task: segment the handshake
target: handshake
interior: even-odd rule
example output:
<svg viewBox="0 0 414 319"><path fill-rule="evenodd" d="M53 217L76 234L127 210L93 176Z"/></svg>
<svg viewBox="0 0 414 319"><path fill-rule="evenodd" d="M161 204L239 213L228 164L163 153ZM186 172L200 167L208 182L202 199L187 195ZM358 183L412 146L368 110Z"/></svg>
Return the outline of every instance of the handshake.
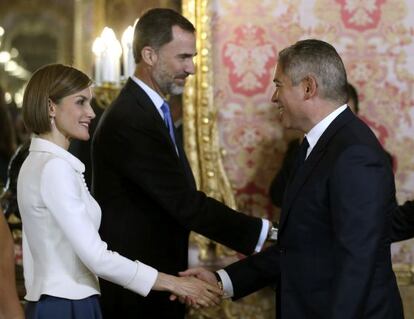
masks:
<svg viewBox="0 0 414 319"><path fill-rule="evenodd" d="M171 302L177 300L195 308L215 306L219 304L224 296L223 286L219 276L215 273L201 267L197 267L179 273L179 277L162 274L169 277L167 282L163 282L168 288L167 290L171 292L170 298ZM276 241L278 236L278 228L271 225L268 230L267 239L270 243Z"/></svg>
<svg viewBox="0 0 414 319"><path fill-rule="evenodd" d="M223 296L223 290L221 284L216 277L215 273L203 268L199 267L197 268L193 268L179 273L180 277L174 277L175 279L170 290L172 293L169 300L173 301L178 300L182 303L195 308L205 307L209 307L217 305L220 303Z"/></svg>

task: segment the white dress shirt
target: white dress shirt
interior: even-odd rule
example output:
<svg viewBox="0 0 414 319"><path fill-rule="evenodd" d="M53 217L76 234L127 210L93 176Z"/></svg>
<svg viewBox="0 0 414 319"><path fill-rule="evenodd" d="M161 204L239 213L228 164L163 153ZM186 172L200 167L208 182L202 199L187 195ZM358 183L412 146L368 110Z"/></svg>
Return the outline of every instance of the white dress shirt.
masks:
<svg viewBox="0 0 414 319"><path fill-rule="evenodd" d="M150 99L155 106L162 119L164 119L164 114L161 108L162 106L165 101L157 92L150 87L144 82L132 74L131 79L142 89L143 89Z"/></svg>
<svg viewBox="0 0 414 319"><path fill-rule="evenodd" d="M317 143L322 134L324 133L328 126L332 123L335 118L347 108L347 107L346 103L336 109L327 116L313 127L305 136L307 138L309 145L305 159L309 156L311 152Z"/></svg>
<svg viewBox="0 0 414 319"><path fill-rule="evenodd" d="M337 108L322 120L313 127L305 136L307 138L309 145L305 159L307 159L313 149L322 135L328 127L335 119L340 114L347 108L347 104L345 104ZM233 285L231 279L225 270L221 269L217 271L217 272L222 282L223 286L224 298L230 298L234 296Z"/></svg>
<svg viewBox="0 0 414 319"><path fill-rule="evenodd" d="M145 297L153 286L158 275L157 270L138 261L133 261L107 249L107 244L101 240L98 231L101 219L101 210L98 204L89 193L83 175L85 167L78 159L59 146L44 139L33 137L31 142L30 151L20 170L17 186L17 198L23 225L23 259L25 283L27 293L25 298L30 301L38 301L42 294L76 300L100 293L97 276L120 285Z"/></svg>

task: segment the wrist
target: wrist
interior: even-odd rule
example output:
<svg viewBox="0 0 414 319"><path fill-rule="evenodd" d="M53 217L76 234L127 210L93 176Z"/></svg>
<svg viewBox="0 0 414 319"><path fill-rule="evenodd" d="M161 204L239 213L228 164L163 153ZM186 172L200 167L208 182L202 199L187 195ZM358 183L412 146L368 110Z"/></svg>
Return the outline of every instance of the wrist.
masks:
<svg viewBox="0 0 414 319"><path fill-rule="evenodd" d="M175 290L176 282L176 277L160 272L159 272L155 283L153 287L153 290L162 291L167 291L172 292Z"/></svg>

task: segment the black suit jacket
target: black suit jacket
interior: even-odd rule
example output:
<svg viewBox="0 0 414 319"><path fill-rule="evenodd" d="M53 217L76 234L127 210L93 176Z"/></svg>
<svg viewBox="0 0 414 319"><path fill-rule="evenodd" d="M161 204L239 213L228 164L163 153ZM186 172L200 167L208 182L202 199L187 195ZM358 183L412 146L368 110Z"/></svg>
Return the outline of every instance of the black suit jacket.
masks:
<svg viewBox="0 0 414 319"><path fill-rule="evenodd" d="M289 179L289 177L294 167L295 159L301 143L300 139L295 139L290 141L286 152L280 169L272 181L269 190L269 196L273 204L278 207L281 207L282 205L285 189Z"/></svg>
<svg viewBox="0 0 414 319"><path fill-rule="evenodd" d="M154 267L163 272L174 274L187 268L188 238L190 229L245 254L249 254L253 252L258 240L262 225L261 220L237 212L196 190L193 176L184 153L180 145L178 156L165 124L149 97L136 83L129 79L119 96L104 113L99 123L93 139L93 192L102 209L101 235L110 248L131 259L137 259ZM184 318L184 307L177 302L169 302L168 293L152 292L148 297L144 298L102 280L101 282L103 314L105 318Z"/></svg>
<svg viewBox="0 0 414 319"><path fill-rule="evenodd" d="M283 200L278 243L262 253L247 258L226 268L234 285L235 298L239 298L266 285L273 283L277 284L278 308L278 319L301 319L305 318L332 319L403 319L401 300L391 264L390 247L391 216L396 206L394 180L392 170L382 148L369 128L347 108L336 118L322 135L304 164L290 180Z"/></svg>

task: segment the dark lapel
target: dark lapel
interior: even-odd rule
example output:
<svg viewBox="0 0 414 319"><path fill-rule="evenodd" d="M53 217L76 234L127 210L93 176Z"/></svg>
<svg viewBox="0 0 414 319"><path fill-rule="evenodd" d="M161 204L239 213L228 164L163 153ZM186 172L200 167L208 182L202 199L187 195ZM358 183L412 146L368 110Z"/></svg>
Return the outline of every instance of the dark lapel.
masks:
<svg viewBox="0 0 414 319"><path fill-rule="evenodd" d="M166 126L164 121L158 111L156 107L150 98L141 87L130 78L129 78L126 83L124 87L128 94L132 94L137 100L139 106L148 114L153 118L156 125L156 129L164 135L165 139L169 144L174 153L177 154L174 144L170 137L168 129Z"/></svg>
<svg viewBox="0 0 414 319"><path fill-rule="evenodd" d="M317 164L322 158L332 138L336 133L339 130L350 121L356 117L348 107L330 124L322 135L304 163L296 173L295 176L292 176L288 183L285 191L285 195L283 200L281 216L279 224L279 228L282 229L292 205L299 192L308 179Z"/></svg>
<svg viewBox="0 0 414 319"><path fill-rule="evenodd" d="M177 154L174 143L171 139L168 129L164 121L152 101L142 88L130 78L129 78L126 83L123 90L131 94L136 98L138 106L140 107L154 119L154 123L156 123L156 127L159 132L162 133L166 140L169 144L171 149L174 153L176 158L180 161L187 179L191 187L195 189L196 187L194 177L187 159L184 150L181 145L177 145L179 156ZM176 131L174 127L174 133L177 137Z"/></svg>
<svg viewBox="0 0 414 319"><path fill-rule="evenodd" d="M184 171L187 179L192 189L196 189L197 188L193 173L191 169L191 167L186 156L183 146L179 143L177 143L177 146L179 153L180 160L184 168ZM177 136L175 129L174 131L175 135ZM177 139L176 137L176 141L178 141Z"/></svg>

